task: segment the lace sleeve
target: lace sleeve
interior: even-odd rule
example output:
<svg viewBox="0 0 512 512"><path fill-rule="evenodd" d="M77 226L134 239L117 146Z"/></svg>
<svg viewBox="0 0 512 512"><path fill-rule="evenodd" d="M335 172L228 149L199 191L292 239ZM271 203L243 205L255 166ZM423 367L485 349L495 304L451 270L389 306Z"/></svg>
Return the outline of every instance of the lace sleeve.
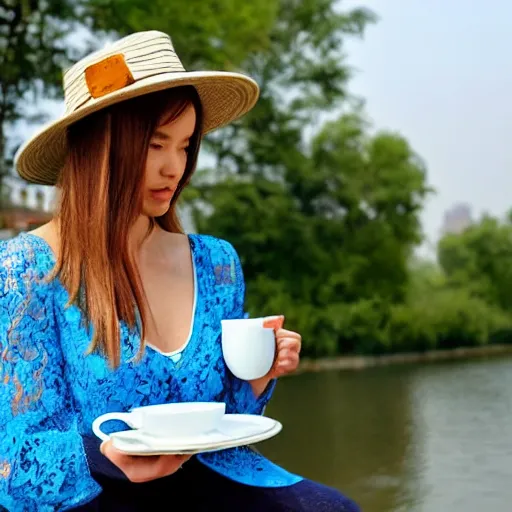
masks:
<svg viewBox="0 0 512 512"><path fill-rule="evenodd" d="M227 369L228 381L227 413L263 414L266 406L270 399L276 385L276 379L272 380L260 396L256 398L249 382L240 379L236 377ZM230 250L231 264L233 268L233 299L231 311L228 311L225 317L227 319L233 318L233 319L246 317L245 310L245 281L242 266L238 254L232 245L228 244Z"/></svg>
<svg viewBox="0 0 512 512"><path fill-rule="evenodd" d="M29 247L7 248L0 243L0 496L0 509L11 512L67 510L93 499L101 490L97 483L91 478L84 453L81 437L78 432L71 399L63 370L64 364L53 308L52 284L42 282L43 272L38 269L37 254Z"/></svg>

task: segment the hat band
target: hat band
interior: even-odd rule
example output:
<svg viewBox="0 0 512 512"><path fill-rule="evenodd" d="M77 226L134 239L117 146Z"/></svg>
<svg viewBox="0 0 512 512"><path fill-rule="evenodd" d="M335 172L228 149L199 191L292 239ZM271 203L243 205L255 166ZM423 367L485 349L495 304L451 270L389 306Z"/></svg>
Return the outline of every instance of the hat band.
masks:
<svg viewBox="0 0 512 512"><path fill-rule="evenodd" d="M86 68L85 73L85 80L91 97L97 99L134 83L135 80L122 54L117 54L108 57L101 61Z"/></svg>
<svg viewBox="0 0 512 512"><path fill-rule="evenodd" d="M68 114L75 112L80 108L84 107L87 103L93 99L102 97L114 92L116 92L130 85L152 77L164 74L183 72L183 68L176 66L173 70L167 63L150 69L143 70L144 74L139 71L138 76L131 72L127 66L127 72L119 67L116 72L108 77L102 77L99 73L89 83L85 75L85 86L75 92L66 98L67 107L65 112Z"/></svg>

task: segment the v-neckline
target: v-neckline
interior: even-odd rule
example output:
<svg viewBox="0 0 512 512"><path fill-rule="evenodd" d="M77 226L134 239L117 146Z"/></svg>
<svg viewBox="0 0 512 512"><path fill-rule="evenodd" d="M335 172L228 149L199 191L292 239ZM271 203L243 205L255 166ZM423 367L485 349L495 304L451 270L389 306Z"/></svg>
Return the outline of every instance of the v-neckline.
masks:
<svg viewBox="0 0 512 512"><path fill-rule="evenodd" d="M199 288L195 247L193 236L192 234L186 234L188 240L193 273L194 298L188 337L182 346L170 352L164 352L146 340L145 341L145 346L153 351L157 354L167 358L176 364L181 363L181 361L187 348L192 340L195 333L199 292ZM172 357L177 355L181 353L181 357L176 361Z"/></svg>
<svg viewBox="0 0 512 512"><path fill-rule="evenodd" d="M182 365L184 354L190 346L195 334L198 314L198 305L200 298L199 284L197 269L197 259L195 251L195 242L194 235L190 234L186 234L189 244L190 255L193 268L194 290L194 297L192 314L188 339L180 348L172 352L168 353L163 352L153 345L146 343L146 348L150 349L155 355L164 357L175 364L178 368ZM27 232L23 232L19 235L27 237L36 240L50 256L52 265L56 265L57 259L55 253L47 241L39 235ZM171 357L177 354L181 354L181 358L175 362Z"/></svg>

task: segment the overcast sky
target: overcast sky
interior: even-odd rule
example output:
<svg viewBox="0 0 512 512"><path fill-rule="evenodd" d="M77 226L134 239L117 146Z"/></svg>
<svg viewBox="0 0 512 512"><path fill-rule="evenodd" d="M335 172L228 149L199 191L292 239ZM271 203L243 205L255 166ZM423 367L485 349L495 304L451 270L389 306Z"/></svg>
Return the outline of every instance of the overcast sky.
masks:
<svg viewBox="0 0 512 512"><path fill-rule="evenodd" d="M485 211L501 217L512 205L511 189L512 180L512 70L510 53L512 49L512 2L508 0L491 0L487 2L470 0L344 0L341 5L347 7L365 4L380 16L380 22L369 27L364 40L347 44L348 61L358 69L351 83L351 90L367 99L366 108L376 127L400 131L427 163L429 183L437 189L437 194L431 198L422 218L425 232L433 242L438 238L444 211L457 202L469 202L476 218Z"/></svg>

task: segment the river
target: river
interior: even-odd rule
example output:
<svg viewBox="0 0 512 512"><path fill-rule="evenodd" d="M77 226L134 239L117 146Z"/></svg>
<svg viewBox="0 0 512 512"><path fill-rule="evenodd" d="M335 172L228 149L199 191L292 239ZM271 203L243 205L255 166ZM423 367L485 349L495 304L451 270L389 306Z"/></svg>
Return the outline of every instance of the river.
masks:
<svg viewBox="0 0 512 512"><path fill-rule="evenodd" d="M281 379L265 414L282 422L284 430L276 437L256 447L272 460L294 472L337 488L358 502L364 512L510 512L512 508L512 357L418 365L391 366L358 371L346 371L303 374Z"/></svg>

